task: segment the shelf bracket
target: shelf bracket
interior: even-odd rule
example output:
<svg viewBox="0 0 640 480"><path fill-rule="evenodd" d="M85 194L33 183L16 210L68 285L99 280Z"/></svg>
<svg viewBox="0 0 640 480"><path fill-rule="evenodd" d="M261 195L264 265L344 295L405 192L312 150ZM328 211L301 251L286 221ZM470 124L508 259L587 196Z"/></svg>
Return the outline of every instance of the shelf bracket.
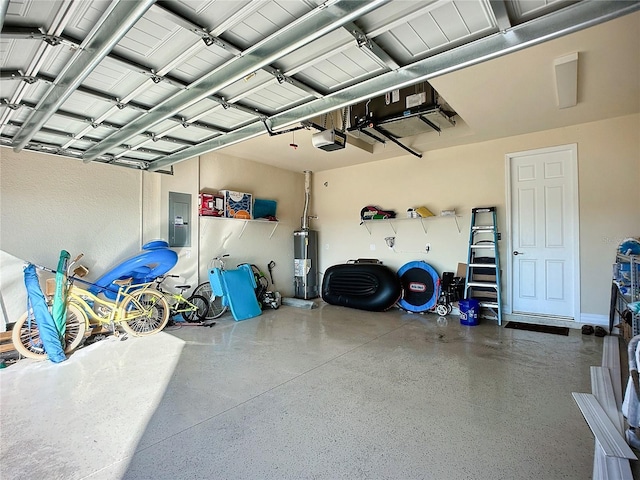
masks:
<svg viewBox="0 0 640 480"><path fill-rule="evenodd" d="M243 226L239 234L238 238L241 238L246 228L248 221L244 221L243 224Z"/></svg>
<svg viewBox="0 0 640 480"><path fill-rule="evenodd" d="M427 234L427 228L424 222L424 217L420 217L420 222L422 226L423 230L425 234L426 236Z"/></svg>
<svg viewBox="0 0 640 480"><path fill-rule="evenodd" d="M372 234L372 230L369 223L373 222L384 223L388 223L394 234L397 234L397 229L395 225L392 220L394 219L384 219L380 220L365 220L361 221L361 225L363 224L367 230L370 236Z"/></svg>
<svg viewBox="0 0 640 480"><path fill-rule="evenodd" d="M269 234L269 239L271 239L277 228L279 224L278 222L275 222L275 224L272 230L270 236Z"/></svg>

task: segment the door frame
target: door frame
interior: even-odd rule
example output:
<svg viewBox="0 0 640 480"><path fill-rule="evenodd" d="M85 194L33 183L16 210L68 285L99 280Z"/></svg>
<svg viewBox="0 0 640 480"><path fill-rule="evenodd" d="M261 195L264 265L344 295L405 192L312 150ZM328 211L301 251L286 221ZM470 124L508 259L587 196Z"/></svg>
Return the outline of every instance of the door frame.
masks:
<svg viewBox="0 0 640 480"><path fill-rule="evenodd" d="M573 195L573 209L571 217L575 234L572 240L574 271L573 279L574 285L574 322L581 322L580 302L581 296L580 291L580 250L579 239L580 235L579 208L578 154L577 143L562 145L509 153L505 154L506 210L507 252L504 253L507 266L506 291L507 295L503 299L505 313L512 314L513 296L513 277L512 254L513 249L512 238L512 193L511 189L512 181L512 160L516 158L536 154L542 154L568 150L571 154L570 164ZM566 317L556 317L540 314L540 317L566 320Z"/></svg>

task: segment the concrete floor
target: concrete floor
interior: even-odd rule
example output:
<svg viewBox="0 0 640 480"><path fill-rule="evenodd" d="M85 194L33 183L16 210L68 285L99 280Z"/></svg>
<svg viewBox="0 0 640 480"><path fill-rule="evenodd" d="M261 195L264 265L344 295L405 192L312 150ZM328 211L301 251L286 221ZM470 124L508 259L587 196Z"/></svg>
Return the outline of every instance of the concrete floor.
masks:
<svg viewBox="0 0 640 480"><path fill-rule="evenodd" d="M589 479L593 468L594 439L570 393L591 391L589 366L601 364L602 339L573 329L568 337L501 328L491 320L474 327L463 326L452 315L445 324L433 316L399 312L372 313L325 305L313 311L289 307L265 311L261 317L236 323L228 315L212 328L189 326L170 328L155 336L120 341L111 337L78 350L63 364L22 360L0 372L1 442L0 479L22 479L418 479L447 480L470 479Z"/></svg>

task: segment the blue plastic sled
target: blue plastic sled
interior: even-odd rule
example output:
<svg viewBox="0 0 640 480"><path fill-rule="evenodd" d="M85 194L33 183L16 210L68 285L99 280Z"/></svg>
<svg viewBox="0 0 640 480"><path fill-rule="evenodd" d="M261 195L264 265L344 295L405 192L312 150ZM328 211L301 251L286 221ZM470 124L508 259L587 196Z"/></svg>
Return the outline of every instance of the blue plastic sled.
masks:
<svg viewBox="0 0 640 480"><path fill-rule="evenodd" d="M255 295L256 282L250 265L244 264L233 270L221 270L217 268L210 270L209 275L212 292L217 296L222 297L222 303L230 308L233 316L236 321L252 318L261 315L262 311Z"/></svg>

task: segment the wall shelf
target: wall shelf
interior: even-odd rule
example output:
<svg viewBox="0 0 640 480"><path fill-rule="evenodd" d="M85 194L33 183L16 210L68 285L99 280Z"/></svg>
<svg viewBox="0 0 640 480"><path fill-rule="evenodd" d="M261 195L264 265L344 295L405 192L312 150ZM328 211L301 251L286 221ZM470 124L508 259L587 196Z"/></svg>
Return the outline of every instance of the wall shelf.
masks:
<svg viewBox="0 0 640 480"><path fill-rule="evenodd" d="M406 217L383 219L362 220L361 225L363 224L371 236L372 233L371 224L380 224L387 223L396 235L397 233L397 223L407 221L417 222L419 221L426 236L427 232L427 223L433 221L436 219L452 218L455 222L459 235L461 232L460 227L457 219L459 215L442 215L438 216L434 215L429 217Z"/></svg>
<svg viewBox="0 0 640 480"><path fill-rule="evenodd" d="M224 217L210 216L204 215L200 215L199 218L222 220L238 222L243 222L242 228L238 236L238 239L242 237L248 224L250 223L257 224L272 224L273 228L268 238L271 239L275 232L279 224L279 221L275 221L260 219L243 219Z"/></svg>

